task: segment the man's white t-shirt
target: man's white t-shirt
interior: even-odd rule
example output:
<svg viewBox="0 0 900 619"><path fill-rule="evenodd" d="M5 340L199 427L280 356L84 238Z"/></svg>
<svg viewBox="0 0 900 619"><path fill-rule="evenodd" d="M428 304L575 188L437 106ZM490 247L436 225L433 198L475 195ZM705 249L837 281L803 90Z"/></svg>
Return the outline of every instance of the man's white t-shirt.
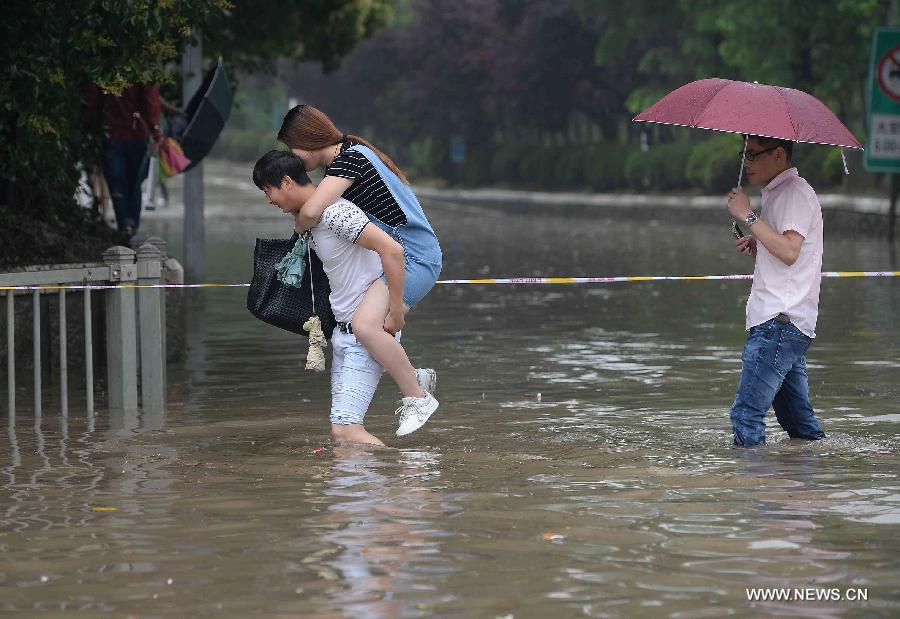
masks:
<svg viewBox="0 0 900 619"><path fill-rule="evenodd" d="M377 253L357 245L356 242L370 220L357 206L348 201L341 199L326 208L318 224L311 229L312 235L311 246L321 260L331 288L330 301L336 320L340 322L351 322L356 311L366 292L374 281L380 277L383 271L380 258Z"/></svg>
<svg viewBox="0 0 900 619"><path fill-rule="evenodd" d="M781 313L787 314L794 325L810 338L814 338L818 313L823 247L823 224L821 207L815 192L805 179L800 177L796 168L791 168L776 176L762 191L762 207L761 218L779 233L792 229L804 237L799 256L790 267L770 253L762 243L757 243L757 253L751 293L746 306L747 330L771 319Z"/></svg>

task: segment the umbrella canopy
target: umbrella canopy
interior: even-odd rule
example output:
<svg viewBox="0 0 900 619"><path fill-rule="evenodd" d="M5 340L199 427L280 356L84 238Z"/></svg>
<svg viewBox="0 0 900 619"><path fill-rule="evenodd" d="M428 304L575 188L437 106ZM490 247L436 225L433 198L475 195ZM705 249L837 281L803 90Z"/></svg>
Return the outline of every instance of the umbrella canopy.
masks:
<svg viewBox="0 0 900 619"><path fill-rule="evenodd" d="M218 138L230 114L233 97L233 93L226 74L221 56L216 65L206 76L203 82L186 107L187 124L182 134L177 137L185 156L190 160L190 165L185 169L190 169L198 163L207 155Z"/></svg>
<svg viewBox="0 0 900 619"><path fill-rule="evenodd" d="M795 89L716 78L693 81L673 91L635 117L633 121L658 123L762 136L809 143L861 149L862 145L826 106L813 96Z"/></svg>

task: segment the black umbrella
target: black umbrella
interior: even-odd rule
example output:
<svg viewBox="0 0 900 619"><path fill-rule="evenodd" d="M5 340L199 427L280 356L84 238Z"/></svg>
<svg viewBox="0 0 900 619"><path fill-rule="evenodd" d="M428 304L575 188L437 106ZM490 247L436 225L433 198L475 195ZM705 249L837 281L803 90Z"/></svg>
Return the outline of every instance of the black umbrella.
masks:
<svg viewBox="0 0 900 619"><path fill-rule="evenodd" d="M187 124L180 136L175 135L187 157L192 161L186 169L190 169L197 164L207 155L218 138L230 114L233 98L233 93L225 71L223 60L219 57L217 64L205 77L203 82L188 104L185 110Z"/></svg>

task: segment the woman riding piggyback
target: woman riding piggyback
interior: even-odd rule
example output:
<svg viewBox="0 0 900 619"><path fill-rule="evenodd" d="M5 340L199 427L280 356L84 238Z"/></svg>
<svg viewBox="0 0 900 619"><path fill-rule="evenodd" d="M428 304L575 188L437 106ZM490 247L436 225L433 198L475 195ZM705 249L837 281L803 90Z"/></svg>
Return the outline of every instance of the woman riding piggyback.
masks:
<svg viewBox="0 0 900 619"><path fill-rule="evenodd" d="M297 105L286 114L278 136L302 160L307 171L322 167L325 175L312 198L305 204L298 217L298 228L311 228L320 218L325 208L341 197L355 204L378 226L402 245L405 256L406 276L402 298L404 313L421 301L437 281L442 265L442 253L437 237L405 175L390 158L361 137L342 133L324 113L311 105ZM391 314L400 309L391 306Z"/></svg>

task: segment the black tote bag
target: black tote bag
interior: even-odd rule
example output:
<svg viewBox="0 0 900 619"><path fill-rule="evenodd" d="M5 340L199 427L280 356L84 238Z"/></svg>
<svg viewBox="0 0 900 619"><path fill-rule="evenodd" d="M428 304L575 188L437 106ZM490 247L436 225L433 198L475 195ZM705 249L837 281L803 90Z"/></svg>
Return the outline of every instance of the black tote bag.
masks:
<svg viewBox="0 0 900 619"><path fill-rule="evenodd" d="M254 254L254 272L247 298L247 308L256 318L279 328L308 337L302 326L313 313L319 316L325 336L330 339L336 323L329 301L330 287L321 262L314 251L310 252L300 288L285 285L278 279L275 267L293 248L299 236L295 233L290 239L257 239ZM311 283L315 293L315 313L313 310Z"/></svg>

